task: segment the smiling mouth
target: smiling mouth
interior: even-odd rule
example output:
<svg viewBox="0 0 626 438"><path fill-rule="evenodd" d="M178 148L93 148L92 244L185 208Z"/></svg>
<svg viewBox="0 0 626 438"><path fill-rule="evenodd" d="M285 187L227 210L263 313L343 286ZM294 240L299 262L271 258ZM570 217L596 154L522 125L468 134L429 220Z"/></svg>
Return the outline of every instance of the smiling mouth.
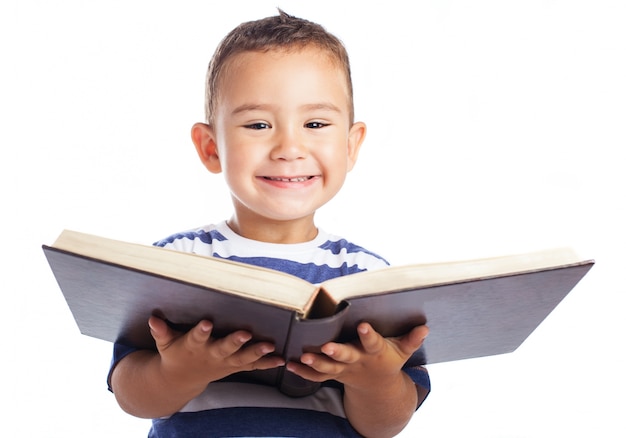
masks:
<svg viewBox="0 0 626 438"><path fill-rule="evenodd" d="M274 177L264 176L266 177L262 177L266 180L272 181L289 182L305 182L315 177L313 176L309 176L293 177L289 178L283 177Z"/></svg>

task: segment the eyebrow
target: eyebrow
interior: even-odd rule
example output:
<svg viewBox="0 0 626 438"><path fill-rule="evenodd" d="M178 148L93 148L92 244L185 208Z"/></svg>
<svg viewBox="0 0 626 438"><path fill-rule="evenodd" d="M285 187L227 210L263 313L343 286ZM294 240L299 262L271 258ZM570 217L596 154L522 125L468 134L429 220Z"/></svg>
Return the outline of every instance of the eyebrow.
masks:
<svg viewBox="0 0 626 438"><path fill-rule="evenodd" d="M235 108L232 112L233 115L249 111L262 110L269 110L273 107L271 105L261 104L244 104Z"/></svg>
<svg viewBox="0 0 626 438"><path fill-rule="evenodd" d="M234 115L250 111L266 111L271 110L275 107L273 105L265 104L258 104L250 103L248 104L244 104L237 107L233 110L231 114ZM341 109L335 105L329 102L320 102L318 103L314 103L302 105L299 109L307 111L322 110L326 111L341 112Z"/></svg>
<svg viewBox="0 0 626 438"><path fill-rule="evenodd" d="M305 110L324 110L337 112L341 112L341 109L335 105L329 102L319 102L321 103L316 103L304 105L301 108Z"/></svg>

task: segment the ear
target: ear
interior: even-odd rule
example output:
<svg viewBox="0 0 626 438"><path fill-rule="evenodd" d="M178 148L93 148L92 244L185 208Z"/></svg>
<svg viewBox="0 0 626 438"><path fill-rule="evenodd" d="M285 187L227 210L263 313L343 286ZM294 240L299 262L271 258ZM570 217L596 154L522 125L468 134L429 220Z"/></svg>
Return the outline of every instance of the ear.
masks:
<svg viewBox="0 0 626 438"><path fill-rule="evenodd" d="M366 125L362 122L355 122L351 127L349 132L348 141L348 171L351 171L355 164L357 160L359 151L364 140L366 135Z"/></svg>
<svg viewBox="0 0 626 438"><path fill-rule="evenodd" d="M191 136L197 152L200 159L206 168L213 173L220 173L222 169L218 154L217 145L213 128L206 124L202 123L197 123L193 125L191 132Z"/></svg>

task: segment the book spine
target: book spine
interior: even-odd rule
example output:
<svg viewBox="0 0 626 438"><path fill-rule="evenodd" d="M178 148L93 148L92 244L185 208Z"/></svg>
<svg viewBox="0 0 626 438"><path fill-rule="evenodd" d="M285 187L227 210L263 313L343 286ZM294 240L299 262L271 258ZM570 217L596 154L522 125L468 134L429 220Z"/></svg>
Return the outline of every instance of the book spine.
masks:
<svg viewBox="0 0 626 438"><path fill-rule="evenodd" d="M343 323L347 313L348 306L346 304L333 316L316 319L306 319L296 316L293 321L285 349L285 360L299 362L301 355L305 352L319 353L322 346L327 343L337 339L342 330ZM306 380L284 369L278 386L279 390L287 395L294 397L300 397L309 395L313 393L319 388L320 384Z"/></svg>

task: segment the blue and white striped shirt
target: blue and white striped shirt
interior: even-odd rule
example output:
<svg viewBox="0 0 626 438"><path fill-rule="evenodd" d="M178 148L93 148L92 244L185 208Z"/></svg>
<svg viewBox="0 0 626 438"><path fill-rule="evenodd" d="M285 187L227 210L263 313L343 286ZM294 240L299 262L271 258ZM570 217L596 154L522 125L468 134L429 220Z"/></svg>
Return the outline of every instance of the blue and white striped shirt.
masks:
<svg viewBox="0 0 626 438"><path fill-rule="evenodd" d="M217 257L273 269L288 273L304 279L313 284L318 284L329 279L368 270L373 270L389 265L383 258L343 239L320 230L316 238L309 242L293 244L274 244L247 239L233 232L224 221L218 224L176 234L155 243L156 246L207 256Z"/></svg>
<svg viewBox="0 0 626 438"><path fill-rule="evenodd" d="M343 410L342 387L334 381L324 385L312 395L300 398L289 398L273 387L250 383L222 381L211 383L203 394L191 401L179 412L169 417L154 420L149 437L211 437L215 436L242 437L279 437L360 436L350 425ZM343 239L320 230L316 238L309 242L294 244L274 244L247 239L233 232L225 222L175 234L154 244L158 246L208 256L223 258L278 270L297 276L315 284L337 277L389 266L383 258ZM429 389L430 385L427 372L421 366L404 369L417 384ZM129 352L128 348L117 344L113 365Z"/></svg>

